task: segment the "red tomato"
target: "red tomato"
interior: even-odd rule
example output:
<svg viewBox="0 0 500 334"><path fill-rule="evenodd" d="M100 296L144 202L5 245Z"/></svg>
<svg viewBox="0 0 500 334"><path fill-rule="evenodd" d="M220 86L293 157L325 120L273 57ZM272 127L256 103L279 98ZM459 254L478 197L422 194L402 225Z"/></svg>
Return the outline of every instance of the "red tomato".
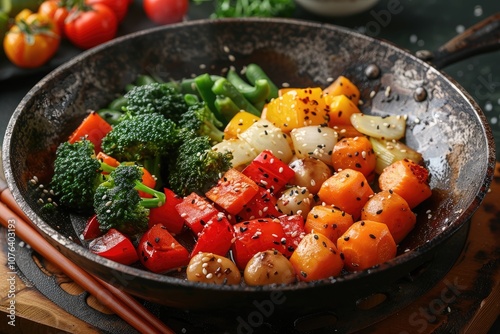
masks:
<svg viewBox="0 0 500 334"><path fill-rule="evenodd" d="M89 249L94 253L106 258L122 264L129 265L137 261L138 257L136 250L130 239L115 229L110 229L106 234L93 240L89 245Z"/></svg>
<svg viewBox="0 0 500 334"><path fill-rule="evenodd" d="M51 18L58 27L61 34L64 32L64 23L69 13L69 11L62 1L58 0L48 0L43 2L42 2L37 12L48 17Z"/></svg>
<svg viewBox="0 0 500 334"><path fill-rule="evenodd" d="M35 13L31 14L31 11L25 10L22 15L5 35L3 43L5 54L12 63L21 68L36 68L46 63L54 56L58 49L60 44L60 39L59 30L53 21L48 17Z"/></svg>
<svg viewBox="0 0 500 334"><path fill-rule="evenodd" d="M102 4L94 4L82 9L73 9L65 23L65 33L68 39L76 46L82 49L88 49L108 41L112 39L116 36L118 25L117 17L110 8Z"/></svg>
<svg viewBox="0 0 500 334"><path fill-rule="evenodd" d="M119 23L123 20L127 13L129 4L129 0L86 0L86 3L92 5L90 4L95 4L99 3L108 6L115 14Z"/></svg>
<svg viewBox="0 0 500 334"><path fill-rule="evenodd" d="M181 22L183 18L186 14L189 7L188 0L143 0L143 7L147 16L154 22L161 25L179 22Z"/></svg>

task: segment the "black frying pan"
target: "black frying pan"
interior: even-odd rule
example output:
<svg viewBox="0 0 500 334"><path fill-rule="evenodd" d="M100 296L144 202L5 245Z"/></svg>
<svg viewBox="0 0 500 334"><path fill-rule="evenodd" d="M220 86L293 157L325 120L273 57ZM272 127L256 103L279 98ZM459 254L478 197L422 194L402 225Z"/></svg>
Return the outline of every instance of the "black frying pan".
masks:
<svg viewBox="0 0 500 334"><path fill-rule="evenodd" d="M268 321L281 331L320 326L341 332L359 329L403 307L435 284L451 267L464 245L469 226L469 219L480 204L492 180L495 158L494 141L485 117L470 95L435 67L387 42L375 39L335 26L294 20L274 19L231 19L194 21L135 33L86 52L53 71L31 90L16 109L7 128L3 149L3 161L8 184L16 200L45 237L73 261L93 274L139 297L171 307L191 310L191 315L223 312L228 331L241 329L246 325L255 330ZM283 286L252 287L214 286L198 284L121 265L92 254L78 240L85 220L62 212L48 216L41 213L28 180L35 174L45 184L50 179L55 149L68 136L90 109L102 108L140 74L149 73L164 79L179 79L207 71L217 73L231 65L239 68L251 62L259 63L277 83L285 82L293 86L326 86L330 79L342 74L352 79L362 91L364 112L375 114L408 114L407 144L421 152L431 173L432 198L419 208L417 226L400 247L400 255L395 259L372 269L329 280ZM441 66L466 55L467 47L461 55L448 46L434 54L428 52L420 54ZM493 39L478 44L479 50L498 46L498 15L482 27ZM319 319L327 320L327 324L319 323Z"/></svg>

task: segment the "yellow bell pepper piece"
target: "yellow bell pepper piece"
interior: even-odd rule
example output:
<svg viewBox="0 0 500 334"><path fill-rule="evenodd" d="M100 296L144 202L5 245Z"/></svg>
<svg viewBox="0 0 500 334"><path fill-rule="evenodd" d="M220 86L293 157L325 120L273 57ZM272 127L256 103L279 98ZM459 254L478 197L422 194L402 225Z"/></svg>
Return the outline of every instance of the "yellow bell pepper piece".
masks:
<svg viewBox="0 0 500 334"><path fill-rule="evenodd" d="M239 111L230 121L227 125L224 130L224 139L237 138L239 134L246 130L249 127L260 119L259 117L243 110Z"/></svg>
<svg viewBox="0 0 500 334"><path fill-rule="evenodd" d="M325 95L325 101L329 107L329 121L328 123L330 127L337 125L350 125L351 123L350 118L353 113L359 113L361 112L355 103L348 98L344 95L339 95L335 96Z"/></svg>
<svg viewBox="0 0 500 334"><path fill-rule="evenodd" d="M324 89L323 94L333 97L339 95L345 95L357 105L359 101L360 97L360 92L357 86L354 84L347 78L343 76L340 76L326 88Z"/></svg>
<svg viewBox="0 0 500 334"><path fill-rule="evenodd" d="M284 133L289 133L292 129L306 126L315 125L326 124L328 119L327 113L328 109L322 95L322 89L318 87L312 88L298 88L285 90L281 96L270 101L266 106L262 114L262 118L266 119L281 129Z"/></svg>

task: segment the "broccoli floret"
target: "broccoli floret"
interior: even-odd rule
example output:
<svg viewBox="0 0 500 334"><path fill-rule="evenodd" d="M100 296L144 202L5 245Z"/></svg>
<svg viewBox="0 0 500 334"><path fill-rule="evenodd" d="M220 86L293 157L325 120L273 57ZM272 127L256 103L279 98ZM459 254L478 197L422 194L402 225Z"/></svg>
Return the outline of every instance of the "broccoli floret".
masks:
<svg viewBox="0 0 500 334"><path fill-rule="evenodd" d="M223 123L217 119L204 102L200 102L190 106L186 112L182 116L179 122L179 126L192 130L200 136L209 136L212 145L222 141L224 137L224 133L219 129L223 127Z"/></svg>
<svg viewBox="0 0 500 334"><path fill-rule="evenodd" d="M109 171L114 168L102 162L95 157L94 146L88 139L83 139L74 143L64 142L60 144L56 151L56 156L54 164L54 174L50 183L51 188L61 205L70 208L84 210L91 208L95 191L99 184L105 181L105 176L100 172L105 171Z"/></svg>
<svg viewBox="0 0 500 334"><path fill-rule="evenodd" d="M212 150L209 138L205 136L198 137L189 135L189 132L185 132L185 141L179 146L177 158L174 159L170 169L169 180L169 187L176 193L181 196L186 196L193 192L203 194L216 184L222 174L231 168L232 154L228 152L222 153Z"/></svg>
<svg viewBox="0 0 500 334"><path fill-rule="evenodd" d="M141 183L142 177L142 170L136 165L120 164L116 169L109 174L109 178L97 187L94 197L94 208L101 230L105 231L114 228L128 235L133 235L147 230L148 226L149 208L158 207L165 203L165 194L150 188ZM137 190L153 195L153 198L141 198Z"/></svg>
<svg viewBox="0 0 500 334"><path fill-rule="evenodd" d="M130 116L153 113L158 113L171 120L177 123L180 119L181 115L188 109L188 105L185 100L183 94L179 92L168 83L158 83L154 82L134 87L124 95L127 100L127 104L123 108L127 115Z"/></svg>
<svg viewBox="0 0 500 334"><path fill-rule="evenodd" d="M178 137L179 130L174 122L156 113L138 115L125 119L113 127L113 128L103 139L101 145L103 152L112 156L119 161L134 161L142 165L152 174L156 177L160 178L161 161L163 157L167 155L171 149L178 146Z"/></svg>

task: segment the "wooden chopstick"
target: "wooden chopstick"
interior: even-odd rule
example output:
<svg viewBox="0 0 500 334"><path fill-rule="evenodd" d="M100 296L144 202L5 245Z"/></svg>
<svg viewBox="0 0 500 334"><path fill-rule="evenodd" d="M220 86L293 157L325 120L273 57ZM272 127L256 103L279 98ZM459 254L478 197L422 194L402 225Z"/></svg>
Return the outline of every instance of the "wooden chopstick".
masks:
<svg viewBox="0 0 500 334"><path fill-rule="evenodd" d="M0 178L0 223L8 229L9 224L14 222L16 235L28 244L36 251L45 258L57 266L70 278L98 299L101 303L119 316L137 330L142 333L162 333L175 334L173 331L141 305L137 300L126 293L111 285L93 276L75 264L58 251L47 241L32 227L28 218L22 211L17 204L8 188L6 188L5 182Z"/></svg>

